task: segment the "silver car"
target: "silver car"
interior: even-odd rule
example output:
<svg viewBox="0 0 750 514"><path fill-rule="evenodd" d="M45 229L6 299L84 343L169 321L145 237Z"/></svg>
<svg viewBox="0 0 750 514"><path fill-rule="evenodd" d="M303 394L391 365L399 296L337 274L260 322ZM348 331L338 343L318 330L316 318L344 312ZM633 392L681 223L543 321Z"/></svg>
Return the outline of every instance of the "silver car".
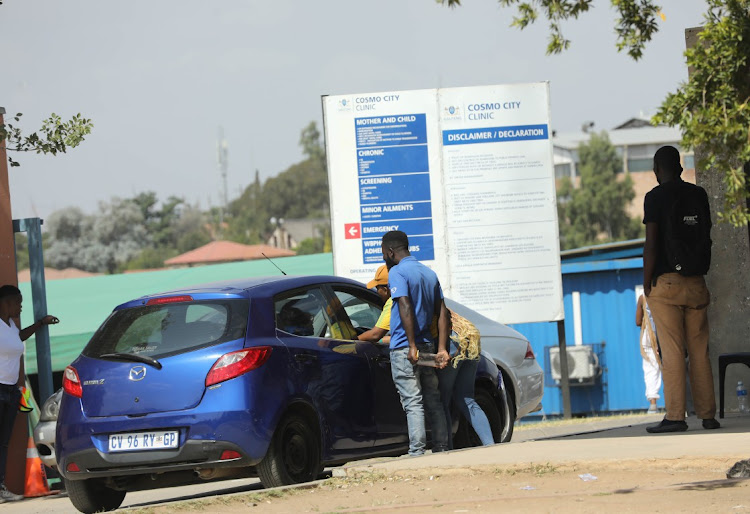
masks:
<svg viewBox="0 0 750 514"><path fill-rule="evenodd" d="M55 439L56 423L63 391L59 389L45 401L40 412L40 420L34 429L33 438L40 457L44 465L53 468L57 467L55 451Z"/></svg>

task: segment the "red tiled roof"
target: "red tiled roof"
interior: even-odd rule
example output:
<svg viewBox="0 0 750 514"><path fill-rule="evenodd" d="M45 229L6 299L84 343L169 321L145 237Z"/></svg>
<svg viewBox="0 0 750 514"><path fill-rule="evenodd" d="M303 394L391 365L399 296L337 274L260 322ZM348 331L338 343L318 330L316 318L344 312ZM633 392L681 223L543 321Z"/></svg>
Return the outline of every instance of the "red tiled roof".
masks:
<svg viewBox="0 0 750 514"><path fill-rule="evenodd" d="M203 246L165 261L166 265L172 266L242 261L260 259L264 258L262 254L263 253L270 258L274 258L297 255L294 251L279 249L265 244L255 245L246 245L229 241L214 241Z"/></svg>
<svg viewBox="0 0 750 514"><path fill-rule="evenodd" d="M58 270L53 268L45 267L44 270L45 281L75 278L79 278L102 275L100 273L93 273L74 268L67 268L62 270ZM18 283L30 282L30 271L28 268L18 271Z"/></svg>

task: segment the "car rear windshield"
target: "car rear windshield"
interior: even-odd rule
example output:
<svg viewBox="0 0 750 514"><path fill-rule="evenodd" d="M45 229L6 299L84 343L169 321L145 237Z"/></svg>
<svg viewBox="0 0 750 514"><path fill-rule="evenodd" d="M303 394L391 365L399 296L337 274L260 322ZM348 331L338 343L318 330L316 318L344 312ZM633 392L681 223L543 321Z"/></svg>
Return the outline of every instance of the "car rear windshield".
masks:
<svg viewBox="0 0 750 514"><path fill-rule="evenodd" d="M245 337L248 318L249 302L245 300L213 300L134 307L116 311L110 316L95 334L82 353L86 356L96 358L104 354L115 353L125 353L141 355L157 358L184 352Z"/></svg>

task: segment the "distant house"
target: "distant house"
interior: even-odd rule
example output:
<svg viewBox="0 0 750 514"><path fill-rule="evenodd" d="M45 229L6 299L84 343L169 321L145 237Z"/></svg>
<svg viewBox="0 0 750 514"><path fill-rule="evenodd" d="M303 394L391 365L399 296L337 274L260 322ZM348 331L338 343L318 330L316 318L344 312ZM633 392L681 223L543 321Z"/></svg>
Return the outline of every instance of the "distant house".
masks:
<svg viewBox="0 0 750 514"><path fill-rule="evenodd" d="M277 226L271 235L267 240L267 244L276 248L283 249L291 249L296 248L304 239L323 237L323 229L330 221L323 218L318 219L294 219L280 220Z"/></svg>
<svg viewBox="0 0 750 514"><path fill-rule="evenodd" d="M682 179L695 184L695 173L694 156L692 152L686 152L680 147L681 135L679 129L666 126L653 126L646 117L634 117L606 132L611 142L622 159L621 178L627 171L634 182L635 197L628 209L629 215L639 218L643 217L643 202L645 194L658 184L653 173L653 155L661 146L670 145L680 150L683 169ZM552 137L556 180L569 176L574 185L578 184L580 175L577 168L579 164L578 149L579 145L588 141L594 128L585 131L575 132L555 132Z"/></svg>
<svg viewBox="0 0 750 514"><path fill-rule="evenodd" d="M276 248L265 244L255 245L246 245L229 241L214 241L203 246L172 258L165 261L165 265L172 267L192 266L254 260L264 258L263 254L269 258L276 258L297 255L294 251Z"/></svg>

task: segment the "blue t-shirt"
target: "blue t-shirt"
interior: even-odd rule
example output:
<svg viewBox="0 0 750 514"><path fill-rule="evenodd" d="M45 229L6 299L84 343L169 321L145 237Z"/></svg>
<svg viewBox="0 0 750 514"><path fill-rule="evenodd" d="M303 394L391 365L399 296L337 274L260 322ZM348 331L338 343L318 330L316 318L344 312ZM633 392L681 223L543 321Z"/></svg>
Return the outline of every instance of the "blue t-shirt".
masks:
<svg viewBox="0 0 750 514"><path fill-rule="evenodd" d="M408 296L414 309L415 321L415 340L417 344L434 342L430 330L430 326L435 314L436 303L443 299L443 293L436 273L426 266L419 262L412 255L404 258L395 266L389 270L389 286L393 301L391 311L391 334L390 349L407 348L409 344L400 316L398 298Z"/></svg>

